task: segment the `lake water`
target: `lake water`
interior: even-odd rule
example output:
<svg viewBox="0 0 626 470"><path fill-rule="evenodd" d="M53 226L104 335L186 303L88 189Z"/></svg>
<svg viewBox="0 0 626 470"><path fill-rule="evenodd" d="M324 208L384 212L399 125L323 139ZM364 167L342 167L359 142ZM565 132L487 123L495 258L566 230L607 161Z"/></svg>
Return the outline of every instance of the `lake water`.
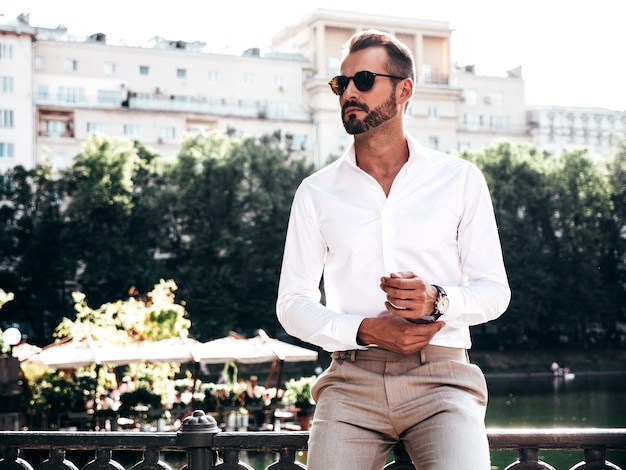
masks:
<svg viewBox="0 0 626 470"><path fill-rule="evenodd" d="M486 426L496 428L538 427L545 428L584 427L604 427L609 428L626 427L626 412L622 412L626 403L626 371L617 373L578 373L571 381L548 374L507 374L487 375L490 397L486 418ZM582 451L545 451L540 453L540 457L558 470L567 470L583 459ZM518 458L516 451L492 451L492 470L503 470ZM271 454L250 454L240 457L253 466L255 470L263 470L277 458ZM626 470L626 452L614 452L607 452L607 459Z"/></svg>
<svg viewBox="0 0 626 470"><path fill-rule="evenodd" d="M626 413L622 411L626 402L626 371L617 373L577 373L572 381L549 374L523 375L499 375L487 376L490 394L490 401L487 409L486 422L487 426L496 428L531 427L552 428L577 427L622 428L626 427ZM582 460L582 452L566 452L546 451L540 455L558 470L568 469ZM517 458L516 452L497 451L492 453L493 466L500 470ZM616 452L607 452L607 459L621 467L626 469L626 452Z"/></svg>

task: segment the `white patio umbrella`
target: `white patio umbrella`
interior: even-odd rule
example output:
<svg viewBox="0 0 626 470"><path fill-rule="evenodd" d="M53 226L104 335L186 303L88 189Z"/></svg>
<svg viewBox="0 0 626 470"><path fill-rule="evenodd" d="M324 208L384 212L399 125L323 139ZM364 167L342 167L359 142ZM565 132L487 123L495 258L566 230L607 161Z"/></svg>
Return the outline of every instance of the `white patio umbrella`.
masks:
<svg viewBox="0 0 626 470"><path fill-rule="evenodd" d="M275 357L272 352L257 342L253 342L247 338L232 333L228 336L202 343L194 349L194 355L201 363L218 364L229 362L235 362L249 364L271 362Z"/></svg>
<svg viewBox="0 0 626 470"><path fill-rule="evenodd" d="M274 372L278 369L276 387L280 384L284 362L299 362L316 361L318 357L318 352L269 337L264 330L259 329L256 336L252 338L247 338L232 332L226 337L202 343L195 350L195 357L199 362L214 363L237 362L243 364L251 364L273 362L265 387L270 387Z"/></svg>
<svg viewBox="0 0 626 470"><path fill-rule="evenodd" d="M116 365L136 363L177 363L198 362L195 357L194 352L195 348L202 343L190 338L181 336L181 337L172 338L158 341L142 341L133 343L120 347L100 362L103 364Z"/></svg>
<svg viewBox="0 0 626 470"><path fill-rule="evenodd" d="M179 337L154 342L148 341L137 342L126 345L117 345L102 341L97 341L89 337L79 341L69 340L56 342L44 347L41 351L26 358L23 362L36 362L46 365L51 368L66 369L94 365L122 365L145 362L160 363L175 363L196 362L193 352L196 345L201 344L197 341L186 337Z"/></svg>
<svg viewBox="0 0 626 470"><path fill-rule="evenodd" d="M288 362L295 362L316 361L318 357L317 352L271 338L262 330L258 330L258 335L250 339L232 332L225 337L199 344L194 349L194 355L199 362L216 364L228 362L233 362L245 364L251 364L271 362L277 360Z"/></svg>
<svg viewBox="0 0 626 470"><path fill-rule="evenodd" d="M13 357L17 357L20 362L21 362L35 354L40 352L42 348L32 344L24 342L17 345L13 347L11 353Z"/></svg>
<svg viewBox="0 0 626 470"><path fill-rule="evenodd" d="M43 348L37 353L27 357L22 361L27 363L31 362L40 363L52 368L61 369L69 369L79 367L88 366L94 364L99 365L109 363L105 361L112 357L123 357L121 347L100 341L95 341L90 336L80 341L71 340L57 341Z"/></svg>

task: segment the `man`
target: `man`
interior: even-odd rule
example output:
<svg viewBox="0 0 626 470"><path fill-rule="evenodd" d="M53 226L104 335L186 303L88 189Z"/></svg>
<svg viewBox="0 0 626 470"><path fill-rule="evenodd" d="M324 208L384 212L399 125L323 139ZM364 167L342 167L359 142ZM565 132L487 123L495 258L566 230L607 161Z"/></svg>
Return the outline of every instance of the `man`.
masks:
<svg viewBox="0 0 626 470"><path fill-rule="evenodd" d="M338 95L344 127L355 141L341 158L304 180L295 194L287 235L277 303L277 315L286 332L332 352L332 364L317 380L312 390L316 406L309 444L308 470L382 470L388 453L395 443L402 440L417 470L490 470L489 451L484 424L487 390L481 369L469 363L466 350L471 346L469 326L497 318L508 306L510 295L490 196L483 176L475 166L464 160L422 147L404 128L404 116L413 94L415 71L411 51L391 35L371 30L355 34L347 43L339 75L330 81L332 91ZM319 284L323 273L325 305L321 303Z"/></svg>

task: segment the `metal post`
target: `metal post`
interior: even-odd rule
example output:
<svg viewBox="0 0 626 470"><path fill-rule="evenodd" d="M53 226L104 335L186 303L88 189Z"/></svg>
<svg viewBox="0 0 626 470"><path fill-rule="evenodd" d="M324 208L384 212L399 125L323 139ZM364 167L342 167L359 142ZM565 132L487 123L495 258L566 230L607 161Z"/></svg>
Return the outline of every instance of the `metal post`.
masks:
<svg viewBox="0 0 626 470"><path fill-rule="evenodd" d="M177 443L187 449L187 470L213 470L217 459L217 453L212 449L213 445L213 438L220 430L215 419L211 416L206 414L201 410L195 410L192 415L186 418L183 422L181 429L177 434Z"/></svg>

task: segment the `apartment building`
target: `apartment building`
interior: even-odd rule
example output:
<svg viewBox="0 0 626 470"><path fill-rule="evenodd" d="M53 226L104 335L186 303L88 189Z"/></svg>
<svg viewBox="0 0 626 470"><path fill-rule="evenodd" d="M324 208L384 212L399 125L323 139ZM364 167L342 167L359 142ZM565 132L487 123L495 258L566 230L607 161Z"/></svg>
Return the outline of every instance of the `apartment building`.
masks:
<svg viewBox="0 0 626 470"><path fill-rule="evenodd" d="M33 82L33 58L32 53L36 30L23 22L19 22L16 26L0 27L0 171L20 163L27 168L33 168L37 162L34 149L35 139L32 92Z"/></svg>
<svg viewBox="0 0 626 470"><path fill-rule="evenodd" d="M615 111L602 108L545 106L536 106L528 109L527 116L527 121L533 142L537 146L552 153L558 154L565 150L570 150L584 148L594 155L607 155L612 153L615 135L626 135L626 112Z"/></svg>
<svg viewBox="0 0 626 470"><path fill-rule="evenodd" d="M516 69L508 71L505 76L477 76L473 65L461 67L457 66L455 75L456 85L462 89L461 102L458 107L459 111L457 125L457 151L474 150L482 148L498 140L505 140L515 143L529 143L531 138L529 134L526 119L525 89L522 74L521 66Z"/></svg>
<svg viewBox="0 0 626 470"><path fill-rule="evenodd" d="M445 151L479 149L498 139L530 143L538 134L528 125L521 68L501 77L476 76L472 67L453 66L450 55L452 30L447 22L319 9L277 33L267 54L253 48L238 56L213 53L205 43L173 41L157 36L145 44L112 39L99 32L87 37L72 36L63 26L53 29L31 26L26 14L0 27L0 171L21 164L28 168L45 161L57 168L68 167L91 131L125 138L138 139L166 157L174 156L184 135L216 129L235 135L259 136L278 132L291 137L294 154L305 157L319 166L343 152L350 140L341 126L338 101L326 82L338 72L343 44L355 32L369 27L392 32L411 48L416 59L417 80L406 128L427 146Z"/></svg>

